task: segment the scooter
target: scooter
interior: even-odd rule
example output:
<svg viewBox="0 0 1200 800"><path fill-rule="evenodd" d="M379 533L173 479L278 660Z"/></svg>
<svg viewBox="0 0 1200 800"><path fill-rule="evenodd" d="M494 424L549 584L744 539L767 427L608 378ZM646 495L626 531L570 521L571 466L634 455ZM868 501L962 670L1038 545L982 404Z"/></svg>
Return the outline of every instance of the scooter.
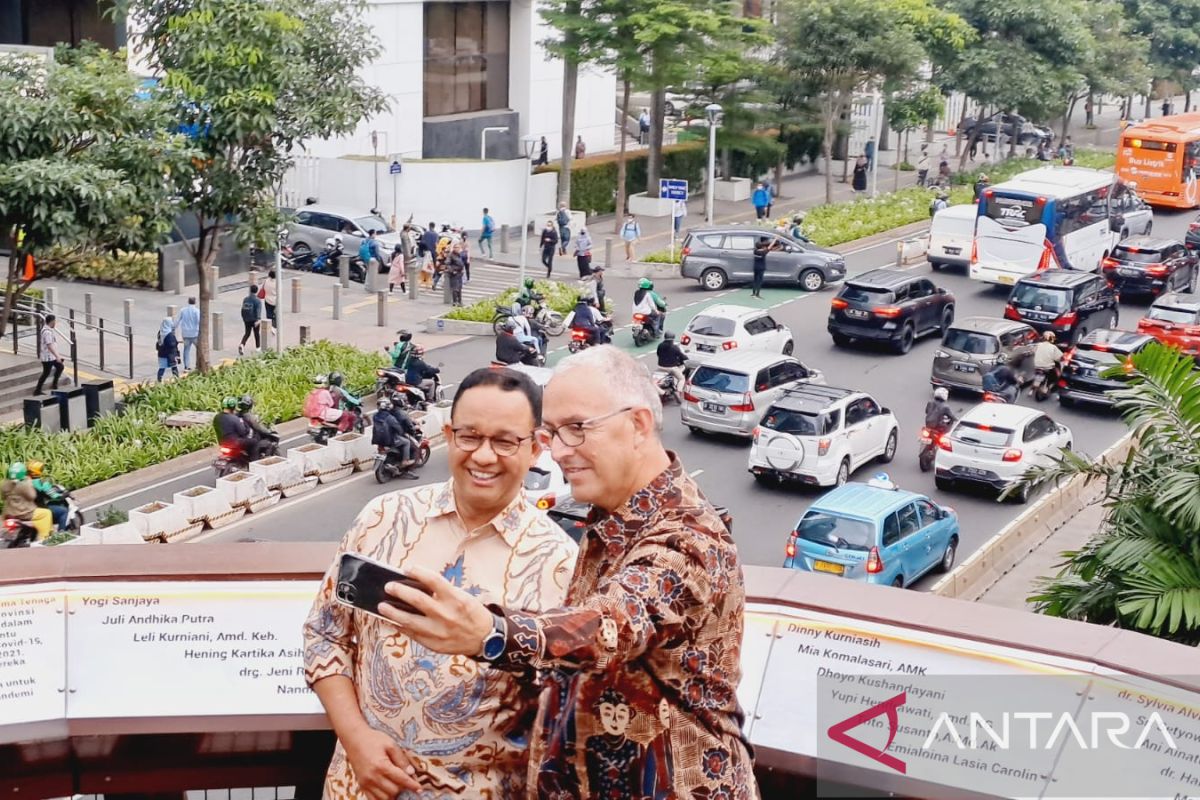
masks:
<svg viewBox="0 0 1200 800"><path fill-rule="evenodd" d="M38 534L30 521L5 516L3 530L0 534L0 544L7 549L27 547L37 540Z"/></svg>
<svg viewBox="0 0 1200 800"><path fill-rule="evenodd" d="M652 380L658 391L660 399L663 404L673 401L678 401L679 397L679 389L676 377L673 373L661 369L655 371L652 376Z"/></svg>
<svg viewBox="0 0 1200 800"><path fill-rule="evenodd" d="M1046 400L1050 394L1057 386L1060 375L1058 369L1035 369L1031 383L1030 384L1029 395L1039 402Z"/></svg>
<svg viewBox="0 0 1200 800"><path fill-rule="evenodd" d="M571 327L571 340L568 344L568 351L573 354L593 346L592 336L588 329ZM600 337L602 343L607 343L611 341L612 329L612 324L610 320L603 320L599 324L602 331Z"/></svg>
<svg viewBox="0 0 1200 800"><path fill-rule="evenodd" d="M399 451L395 448L389 448L379 447L374 459L374 475L377 483L382 484L411 469L425 466L430 459L431 449L427 440L419 436L408 438L414 445L414 461L407 466L402 466Z"/></svg>
<svg viewBox="0 0 1200 800"><path fill-rule="evenodd" d="M550 308L541 296L535 298L535 311L532 317L532 321L537 323L545 334L556 337L564 333L565 329L564 317L561 313ZM508 320L520 312L514 312L512 307L508 305L497 305L495 311L492 322L494 332L498 335L502 332Z"/></svg>
<svg viewBox="0 0 1200 800"><path fill-rule="evenodd" d="M926 427L922 427L919 436L920 449L919 454L919 467L922 472L929 472L933 467L937 449L941 446L941 442L949 431Z"/></svg>
<svg viewBox="0 0 1200 800"><path fill-rule="evenodd" d="M633 313L633 339L635 346L641 347L658 338L660 334L651 315L640 313Z"/></svg>
<svg viewBox="0 0 1200 800"><path fill-rule="evenodd" d="M83 515L78 503L68 490L60 484L53 484L51 493L38 492L37 502L40 507L47 507L52 504L65 505L67 509L67 530L77 533L83 524Z"/></svg>
<svg viewBox="0 0 1200 800"><path fill-rule="evenodd" d="M418 387L406 383L406 371L393 367L385 367L376 370L377 379L376 390L377 397L387 397L400 404L408 410L426 410L429 405L424 392ZM440 400L442 393L440 383L435 376L435 400Z"/></svg>
<svg viewBox="0 0 1200 800"><path fill-rule="evenodd" d="M339 421L329 421L310 419L307 432L314 443L325 445L329 439L341 434ZM343 413L351 413L355 414L355 420L350 430L361 434L365 427L364 416L360 405L358 408L348 409L343 409Z"/></svg>
<svg viewBox="0 0 1200 800"><path fill-rule="evenodd" d="M238 471L248 471L251 460L248 453L234 441L219 445L217 458L213 461L213 467L216 477L220 478ZM273 431L268 438L268 445L262 449L262 458L276 456L278 452L279 435Z"/></svg>

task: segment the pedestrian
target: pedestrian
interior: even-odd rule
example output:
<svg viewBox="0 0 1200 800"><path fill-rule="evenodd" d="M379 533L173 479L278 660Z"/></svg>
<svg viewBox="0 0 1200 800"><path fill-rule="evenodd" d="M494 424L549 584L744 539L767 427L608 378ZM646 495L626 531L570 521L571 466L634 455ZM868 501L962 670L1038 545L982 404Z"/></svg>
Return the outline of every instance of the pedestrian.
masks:
<svg viewBox="0 0 1200 800"><path fill-rule="evenodd" d="M541 253L541 261L546 270L546 276L548 280L551 276L554 257L559 240L559 236L554 224L554 220L551 219L547 221L541 233L540 241Z"/></svg>
<svg viewBox="0 0 1200 800"><path fill-rule="evenodd" d="M593 284L592 289L596 301L596 305L602 314L606 311L606 292L603 279L604 275L604 265L597 265L592 268L590 276Z"/></svg>
<svg viewBox="0 0 1200 800"><path fill-rule="evenodd" d="M438 230L435 222L431 221L419 239L421 254L425 257L426 263L431 263L435 260L437 244L439 240Z"/></svg>
<svg viewBox="0 0 1200 800"><path fill-rule="evenodd" d="M592 246L592 241L587 231L586 227L581 226L578 235L576 239L575 252L579 277L582 278L586 275L590 274L591 270L590 264L592 256L591 250Z"/></svg>
<svg viewBox="0 0 1200 800"><path fill-rule="evenodd" d="M190 296L187 304L179 313L177 323L178 337L182 338L183 344L182 354L184 371L189 371L192 367L191 355L193 348L197 347L200 333L200 316L196 296Z"/></svg>
<svg viewBox="0 0 1200 800"><path fill-rule="evenodd" d="M621 228L620 235L624 243L626 261L633 261L635 256L634 246L640 240L641 234L640 226L634 215L631 213L627 215Z"/></svg>
<svg viewBox="0 0 1200 800"><path fill-rule="evenodd" d="M387 620L349 608L337 600L338 562L336 557L321 583L304 627L304 677L323 705L337 738L323 793L329 798L525 798L526 747L540 689L523 674L494 669L477 643L468 658L432 653ZM522 372L482 368L470 373L458 387L446 428L449 480L381 494L366 505L344 538L337 553L362 553L405 573L417 565L431 567L457 585L503 606L538 613L561 606L578 549L564 531L526 499L522 481L541 453L533 432L541 420L541 390Z"/></svg>
<svg viewBox="0 0 1200 800"><path fill-rule="evenodd" d="M460 256L463 262L464 268L464 282L470 282L471 278L471 258L469 245L464 238L463 245L460 250Z"/></svg>
<svg viewBox="0 0 1200 800"><path fill-rule="evenodd" d="M566 255L567 249L571 234L570 228L571 218L571 214L567 207L566 202L560 202L556 217L556 221L558 226L559 244L559 255Z"/></svg>
<svg viewBox="0 0 1200 800"><path fill-rule="evenodd" d="M56 315L48 314L45 318L38 340L39 359L42 365L42 371L34 391L35 396L43 394L43 390L46 379L53 373L51 390L57 390L65 364L59 352L56 330Z"/></svg>
<svg viewBox="0 0 1200 800"><path fill-rule="evenodd" d="M917 162L917 185L924 188L928 183L928 177L930 166L930 161L927 150L927 146L923 145L920 151L920 155Z"/></svg>
<svg viewBox="0 0 1200 800"><path fill-rule="evenodd" d="M372 229L368 231L368 236L360 244L358 255L364 269L378 274L380 265L385 262L377 236L376 230ZM364 286L368 283L364 280Z"/></svg>
<svg viewBox="0 0 1200 800"><path fill-rule="evenodd" d="M462 294L465 266L463 255L463 245L456 243L452 245L445 263L445 270L451 293L451 306L462 306Z"/></svg>
<svg viewBox="0 0 1200 800"><path fill-rule="evenodd" d="M1171 104L1169 98L1164 98L1161 106L1162 112L1162 116L1168 116L1171 111Z"/></svg>
<svg viewBox="0 0 1200 800"><path fill-rule="evenodd" d="M454 239L449 225L444 224L440 233L435 247L434 270L432 282L432 290L437 289L445 271L446 262Z"/></svg>
<svg viewBox="0 0 1200 800"><path fill-rule="evenodd" d="M771 241L767 236L759 236L753 251L753 274L752 297L761 297L761 290L765 279L766 265L766 260L768 253L777 248L778 241Z"/></svg>
<svg viewBox="0 0 1200 800"><path fill-rule="evenodd" d="M756 213L756 219L760 220L766 218L768 208L770 204L770 196L764 184L760 181L756 186L751 198L751 201Z"/></svg>
<svg viewBox="0 0 1200 800"><path fill-rule="evenodd" d="M643 108L638 118L639 134L639 144L646 145L649 137L650 125L650 117L648 109Z"/></svg>
<svg viewBox="0 0 1200 800"><path fill-rule="evenodd" d="M867 175L869 167L869 160L865 154L860 154L857 158L853 167L852 184L852 188L857 197L861 195L867 190Z"/></svg>
<svg viewBox="0 0 1200 800"><path fill-rule="evenodd" d="M586 146L580 133L577 138L574 148L574 158L577 160L583 159L586 155Z"/></svg>
<svg viewBox="0 0 1200 800"><path fill-rule="evenodd" d="M480 250L482 256L485 242L487 246L487 254L489 258L494 258L494 253L492 243L495 227L495 222L493 218L489 213L489 209L485 207L483 211L479 241Z"/></svg>
<svg viewBox="0 0 1200 800"><path fill-rule="evenodd" d="M875 166L876 148L876 143L874 137L868 138L868 140L864 148L864 153L867 160L867 165L868 169L873 170Z"/></svg>
<svg viewBox="0 0 1200 800"><path fill-rule="evenodd" d="M545 136L540 137L539 154L534 163L534 166L547 165L549 161L549 147L548 142Z"/></svg>
<svg viewBox="0 0 1200 800"><path fill-rule="evenodd" d="M768 200L766 211L767 218L769 218L771 214L776 193L774 186L769 180L764 180L762 183L767 192Z"/></svg>
<svg viewBox="0 0 1200 800"><path fill-rule="evenodd" d="M253 335L255 348L261 349L261 344L259 322L262 316L262 301L258 296L259 287L251 283L248 292L242 302L240 313L244 326L244 334L238 348L238 354L243 356L245 346L251 335Z"/></svg>
<svg viewBox="0 0 1200 800"><path fill-rule="evenodd" d="M1094 126L1094 105L1090 96L1085 102L1085 123L1089 128Z"/></svg>
<svg viewBox="0 0 1200 800"><path fill-rule="evenodd" d="M270 320L273 325L277 326L277 322L276 311L278 303L278 283L276 271L273 268L269 270L267 278L260 289L259 296L263 300L265 308L265 318Z"/></svg>
<svg viewBox="0 0 1200 800"><path fill-rule="evenodd" d="M409 615L385 603L380 613L395 621L402 634L435 652L491 661L503 670L540 676L541 697L529 742L528 798L717 798L753 800L758 797L737 689L740 678L746 593L737 548L720 517L675 455L662 446L662 404L644 366L616 347L597 346L562 360L544 391L544 420L537 435L566 473L574 500L593 506L564 604L552 610L527 612L508 603L476 597L421 564L405 570L425 591L394 582L387 592L421 612Z"/></svg>
<svg viewBox="0 0 1200 800"><path fill-rule="evenodd" d="M676 237L680 235L683 225L683 221L686 217L688 212L686 201L678 199L674 201L672 210L673 222L673 227Z"/></svg>
<svg viewBox="0 0 1200 800"><path fill-rule="evenodd" d="M388 275L389 293L393 292L396 285L400 285L403 294L406 290L406 269L404 253L404 240L396 244L389 263L389 271Z"/></svg>
<svg viewBox="0 0 1200 800"><path fill-rule="evenodd" d="M179 350L178 341L175 334L175 323L171 317L167 316L161 322L156 344L158 361L157 382L161 383L167 369L170 369L176 378L180 377L179 368Z"/></svg>

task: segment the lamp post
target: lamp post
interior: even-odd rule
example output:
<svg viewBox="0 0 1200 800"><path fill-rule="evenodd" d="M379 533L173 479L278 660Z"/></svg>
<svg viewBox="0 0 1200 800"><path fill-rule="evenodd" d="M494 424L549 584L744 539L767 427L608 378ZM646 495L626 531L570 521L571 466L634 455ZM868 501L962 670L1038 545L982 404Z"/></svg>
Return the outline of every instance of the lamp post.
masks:
<svg viewBox="0 0 1200 800"><path fill-rule="evenodd" d="M486 137L489 132L509 132L509 126L493 126L483 128L481 132L481 151L480 160L486 160Z"/></svg>
<svg viewBox="0 0 1200 800"><path fill-rule="evenodd" d="M711 225L713 221L713 216L715 185L715 135L720 116L723 110L719 104L713 103L704 107L709 129L709 139L706 202L706 224Z"/></svg>
<svg viewBox="0 0 1200 800"><path fill-rule="evenodd" d="M521 239L519 274L519 285L524 285L528 245L528 210L531 172L533 152L538 143L538 138L528 135L521 139L523 155L526 161L520 235Z"/></svg>

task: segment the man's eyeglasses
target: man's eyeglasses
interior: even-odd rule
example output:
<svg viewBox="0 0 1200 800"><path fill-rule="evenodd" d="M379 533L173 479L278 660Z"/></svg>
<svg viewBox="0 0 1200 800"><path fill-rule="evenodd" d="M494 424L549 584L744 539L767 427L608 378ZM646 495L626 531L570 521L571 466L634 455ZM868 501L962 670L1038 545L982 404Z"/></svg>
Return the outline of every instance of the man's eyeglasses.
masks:
<svg viewBox="0 0 1200 800"><path fill-rule="evenodd" d="M478 450L484 443L488 442L494 454L503 457L514 456L524 442L535 438L535 436L515 437L503 436L497 437L487 436L469 428L452 428L451 431L454 444L462 451L469 453Z"/></svg>
<svg viewBox="0 0 1200 800"><path fill-rule="evenodd" d="M545 447L551 446L553 439L557 438L563 445L570 447L579 447L585 442L587 432L596 428L602 423L621 414L634 410L634 407L624 407L615 411L588 419L559 426L543 425L534 431L540 443Z"/></svg>

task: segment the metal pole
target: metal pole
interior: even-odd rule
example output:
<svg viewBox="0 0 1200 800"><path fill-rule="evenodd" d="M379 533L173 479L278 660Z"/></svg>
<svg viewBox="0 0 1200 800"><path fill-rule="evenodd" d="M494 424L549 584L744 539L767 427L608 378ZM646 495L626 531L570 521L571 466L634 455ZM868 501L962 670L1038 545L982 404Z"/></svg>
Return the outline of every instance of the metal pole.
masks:
<svg viewBox="0 0 1200 800"><path fill-rule="evenodd" d="M520 241L519 284L523 286L526 274L528 247L528 215L530 184L530 176L532 168L531 158L527 157L524 184L522 210L519 235Z"/></svg>
<svg viewBox="0 0 1200 800"><path fill-rule="evenodd" d="M604 263L606 268L612 268L612 263L613 239L610 235L605 238L605 245L604 249L605 257Z"/></svg>
<svg viewBox="0 0 1200 800"><path fill-rule="evenodd" d="M878 193L878 184L879 142L882 137L883 116L882 111L882 93L878 92L874 100L874 111L875 115L872 134L875 142L875 147L871 157L870 165L871 179L871 197L876 197Z"/></svg>
<svg viewBox="0 0 1200 800"><path fill-rule="evenodd" d="M85 324L89 326L93 325L93 293L87 291L84 296Z"/></svg>
<svg viewBox="0 0 1200 800"><path fill-rule="evenodd" d="M282 353L283 347L282 337L284 324L284 305L282 295L282 266L280 248L277 244L275 256L275 288L276 302L275 306L276 324L276 335L275 344L277 353Z"/></svg>
<svg viewBox="0 0 1200 800"><path fill-rule="evenodd" d="M129 363L129 377L132 381L134 377L134 355L133 332L132 326L127 324L126 329ZM78 385L78 381L76 379L76 385Z"/></svg>
<svg viewBox="0 0 1200 800"><path fill-rule="evenodd" d="M124 308L124 323L127 328L131 328L134 303L134 300L130 298L126 298L123 302Z"/></svg>
<svg viewBox="0 0 1200 800"><path fill-rule="evenodd" d="M220 351L224 349L223 344L223 312L217 311L213 311L210 316L212 331L212 351Z"/></svg>
<svg viewBox="0 0 1200 800"><path fill-rule="evenodd" d="M105 350L104 327L104 318L98 318L99 354L99 368L101 371L105 371Z"/></svg>
<svg viewBox="0 0 1200 800"><path fill-rule="evenodd" d="M384 291L376 291L377 305L377 325L381 327L386 327L388 323L388 310L387 299L388 293Z"/></svg>
<svg viewBox="0 0 1200 800"><path fill-rule="evenodd" d="M342 288L341 284L335 283L332 288L333 293L332 310L332 315L334 320L339 320L341 317L341 292Z"/></svg>
<svg viewBox="0 0 1200 800"><path fill-rule="evenodd" d="M176 282L175 295L181 295L184 293L185 285L185 261L179 258L176 262Z"/></svg>
<svg viewBox="0 0 1200 800"><path fill-rule="evenodd" d="M374 204L371 209L378 210L378 195L379 191L378 182L379 171L378 166L378 132L373 130L371 133L371 139L373 150L373 159L372 163L373 167L374 187Z"/></svg>
<svg viewBox="0 0 1200 800"><path fill-rule="evenodd" d="M73 379L75 387L78 388L79 384L78 364L77 343L76 332L72 329L70 332L70 345L73 370ZM131 372L132 370L132 348L131 350ZM132 373L130 377L132 378Z"/></svg>
<svg viewBox="0 0 1200 800"><path fill-rule="evenodd" d="M713 221L713 216L715 185L715 137L716 123L715 119L709 119L709 146L707 171L706 210L706 224L711 225Z"/></svg>

